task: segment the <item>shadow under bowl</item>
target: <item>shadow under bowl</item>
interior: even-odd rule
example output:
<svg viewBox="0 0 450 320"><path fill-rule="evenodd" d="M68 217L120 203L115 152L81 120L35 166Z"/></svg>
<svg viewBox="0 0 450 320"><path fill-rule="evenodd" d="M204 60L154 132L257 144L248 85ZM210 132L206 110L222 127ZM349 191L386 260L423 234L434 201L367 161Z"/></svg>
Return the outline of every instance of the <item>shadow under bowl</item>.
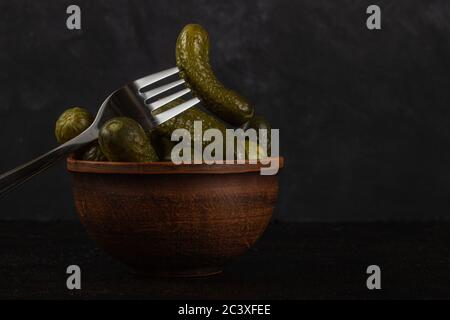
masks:
<svg viewBox="0 0 450 320"><path fill-rule="evenodd" d="M268 225L277 199L278 189L278 175L260 175L261 164L206 164L176 165L170 162L138 163L97 162L77 160L70 156L67 161L67 168L73 177L73 189L76 209L80 218L88 233L104 251L114 258L131 267L138 273L157 276L199 276L219 273L227 262L241 255L256 242ZM283 158L275 158L279 163L279 168L283 167Z"/></svg>

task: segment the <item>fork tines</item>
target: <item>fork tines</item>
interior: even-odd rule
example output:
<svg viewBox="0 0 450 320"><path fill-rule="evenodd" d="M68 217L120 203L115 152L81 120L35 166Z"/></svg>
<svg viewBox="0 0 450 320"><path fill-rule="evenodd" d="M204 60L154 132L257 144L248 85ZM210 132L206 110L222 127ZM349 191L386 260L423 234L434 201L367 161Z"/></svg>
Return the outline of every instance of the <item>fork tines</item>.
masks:
<svg viewBox="0 0 450 320"><path fill-rule="evenodd" d="M143 99L145 104L149 107L151 112L189 93L191 90L186 87L179 91L154 101L150 102L151 99L165 92L185 83L185 80L181 79L175 81L143 92L144 89L157 82L179 73L179 69L175 67L141 78L133 82L138 89L140 94ZM174 117L192 107L201 101L195 97L193 98L157 115L152 115L155 121L155 124L158 125Z"/></svg>

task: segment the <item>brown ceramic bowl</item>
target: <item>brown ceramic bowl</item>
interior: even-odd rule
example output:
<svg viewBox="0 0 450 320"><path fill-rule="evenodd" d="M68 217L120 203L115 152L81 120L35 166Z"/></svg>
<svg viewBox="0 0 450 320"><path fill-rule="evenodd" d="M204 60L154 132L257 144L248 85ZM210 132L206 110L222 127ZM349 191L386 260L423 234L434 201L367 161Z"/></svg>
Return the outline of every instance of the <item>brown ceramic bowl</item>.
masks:
<svg viewBox="0 0 450 320"><path fill-rule="evenodd" d="M261 236L269 222L277 199L278 185L278 176L260 176L260 164L251 164L175 165L170 162L144 163L123 163L82 161L70 157L67 161L68 171L72 174L74 195L76 208L82 222L90 235L108 254L139 272L152 275L191 276L207 275L220 272L225 263L242 254ZM283 165L283 158L280 158L280 169Z"/></svg>

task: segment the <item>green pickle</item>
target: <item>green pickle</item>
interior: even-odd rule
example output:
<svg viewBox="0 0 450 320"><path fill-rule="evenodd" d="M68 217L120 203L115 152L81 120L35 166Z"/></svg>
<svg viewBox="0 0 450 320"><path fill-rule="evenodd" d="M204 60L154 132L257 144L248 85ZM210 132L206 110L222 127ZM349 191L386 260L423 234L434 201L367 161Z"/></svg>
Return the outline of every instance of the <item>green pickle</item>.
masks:
<svg viewBox="0 0 450 320"><path fill-rule="evenodd" d="M262 146L260 146L256 141L248 140L248 138L245 142L244 153L245 151L245 159L250 160L254 160L263 159L267 157L267 154ZM241 154L240 153L238 148L236 151L236 155L237 157Z"/></svg>
<svg viewBox="0 0 450 320"><path fill-rule="evenodd" d="M207 113L197 106L192 108L178 115L172 119L162 124L156 128L149 134L151 142L157 151L160 159L167 161L171 161L171 154L172 148L179 142L171 141L172 132L177 129L185 129L190 132L191 140L191 155L193 155L193 150L195 141L202 141L202 148L205 148L211 141L203 141L202 137L194 135L194 121L202 121L202 133L209 129L217 129L223 134L223 143L226 143L226 128L225 124L212 115ZM241 148L244 153L240 152L238 148L238 140L235 141L234 157L237 158L256 159L260 159L267 156L265 150L258 143L247 139L244 146ZM157 113L167 110L183 102L183 99L177 99L161 108ZM224 145L223 155L226 156L226 146Z"/></svg>
<svg viewBox="0 0 450 320"><path fill-rule="evenodd" d="M225 87L215 76L209 61L209 39L207 31L199 25L195 24L188 24L183 29L179 35L176 45L176 59L177 65L180 69L180 75L184 78L195 94L199 96L204 100L206 108L223 120L235 126L239 126L250 120L253 116L254 112L253 108L246 99L237 93Z"/></svg>
<svg viewBox="0 0 450 320"><path fill-rule="evenodd" d="M222 134L225 139L226 129L225 124L212 115L209 114L197 107L192 107L184 112L156 127L152 132L152 144L155 145L161 158L167 160L171 160L171 151L173 146L179 142L175 141L171 141L172 132L177 129L185 129L190 133L191 139L191 149L193 150L195 141L202 141L202 149L211 142L207 141L203 141L202 136L195 135L194 128L194 122L199 120L202 124L202 133L209 129L218 129ZM165 111L185 101L181 99L176 100L167 104L155 112L156 114Z"/></svg>
<svg viewBox="0 0 450 320"><path fill-rule="evenodd" d="M80 134L90 126L94 119L92 115L85 109L80 107L75 107L67 110L62 114L60 116L56 122L55 131L56 140L60 145L74 138Z"/></svg>
<svg viewBox="0 0 450 320"><path fill-rule="evenodd" d="M124 162L151 162L158 161L158 155L150 143L148 137L142 127L135 121L129 118L123 117L117 117L106 122L102 127L99 133L99 142L101 149L106 157L109 161Z"/></svg>
<svg viewBox="0 0 450 320"><path fill-rule="evenodd" d="M255 129L259 138L259 129L266 129L267 131L267 153L269 153L271 146L271 126L269 122L262 116L258 115L255 115L251 120L242 126L243 130L251 129L249 128ZM259 140L258 138L258 142L260 142Z"/></svg>

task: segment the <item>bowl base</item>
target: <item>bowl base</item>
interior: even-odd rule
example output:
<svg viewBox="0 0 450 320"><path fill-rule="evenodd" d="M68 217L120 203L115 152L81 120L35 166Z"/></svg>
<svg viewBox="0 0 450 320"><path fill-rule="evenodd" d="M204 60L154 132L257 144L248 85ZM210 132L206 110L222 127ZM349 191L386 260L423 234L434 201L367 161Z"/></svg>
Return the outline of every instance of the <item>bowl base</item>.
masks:
<svg viewBox="0 0 450 320"><path fill-rule="evenodd" d="M194 269L170 270L138 269L133 269L133 273L138 276L143 277L166 277L173 278L171 277L180 278L187 278L204 277L213 276L221 273L224 271L220 268L196 268Z"/></svg>

